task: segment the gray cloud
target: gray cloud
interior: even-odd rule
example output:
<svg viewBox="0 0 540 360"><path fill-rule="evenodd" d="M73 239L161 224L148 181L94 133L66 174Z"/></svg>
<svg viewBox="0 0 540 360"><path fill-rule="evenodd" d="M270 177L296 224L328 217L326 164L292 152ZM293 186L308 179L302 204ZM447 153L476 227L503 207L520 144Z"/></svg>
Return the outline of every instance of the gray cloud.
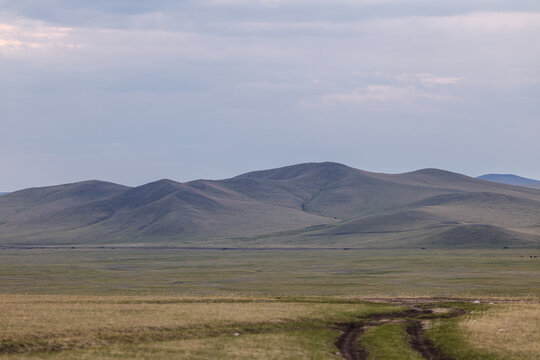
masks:
<svg viewBox="0 0 540 360"><path fill-rule="evenodd" d="M1 0L0 4L2 11L14 15L46 21L62 25L96 27L104 26L113 27L125 27L150 24L148 22L141 24L140 17L149 14L159 14L162 18L154 26L191 26L198 27L211 26L214 22L285 21L315 21L342 22L382 18L391 18L409 16L445 16L484 11L491 12L540 11L540 4L534 0L518 0L510 2L503 0L488 0L471 2L466 0L447 1L419 0L298 0L291 1L273 0L122 0L111 1L99 0Z"/></svg>
<svg viewBox="0 0 540 360"><path fill-rule="evenodd" d="M398 172L431 166L478 175L485 172L511 172L538 178L539 131L540 47L534 45L540 33L540 10L534 2L485 1L481 2L419 1L352 2L304 1L197 1L114 1L0 1L0 155L11 175L0 181L0 191L94 177L133 185L163 177L186 181L197 177L221 178L250 170L305 161L333 160L374 171Z"/></svg>

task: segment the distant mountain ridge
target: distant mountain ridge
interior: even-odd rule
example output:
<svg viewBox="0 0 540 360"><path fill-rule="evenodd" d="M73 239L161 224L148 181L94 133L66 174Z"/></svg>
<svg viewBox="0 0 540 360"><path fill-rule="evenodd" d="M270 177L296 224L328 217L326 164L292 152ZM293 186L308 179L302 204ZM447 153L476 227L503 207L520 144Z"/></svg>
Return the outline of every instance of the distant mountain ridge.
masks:
<svg viewBox="0 0 540 360"><path fill-rule="evenodd" d="M540 181L532 179L526 178L511 174L485 174L476 178L488 181L506 184L511 185L522 186L531 188L540 189Z"/></svg>
<svg viewBox="0 0 540 360"><path fill-rule="evenodd" d="M247 173L226 180L199 180L183 183L165 179L134 187L130 187L94 180L70 184L21 190L0 197L0 245L116 244L123 245L149 244L222 246L329 246L401 248L426 246L435 247L477 247L514 246L537 247L540 243L540 190L531 189L485 181L438 169L425 169L402 174L373 173L330 162L301 164Z"/></svg>

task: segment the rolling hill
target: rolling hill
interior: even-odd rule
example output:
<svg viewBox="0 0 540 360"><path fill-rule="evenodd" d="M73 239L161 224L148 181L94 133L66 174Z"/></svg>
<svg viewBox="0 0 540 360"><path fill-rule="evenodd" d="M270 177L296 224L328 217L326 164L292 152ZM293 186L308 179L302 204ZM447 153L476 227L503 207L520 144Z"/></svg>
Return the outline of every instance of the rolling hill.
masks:
<svg viewBox="0 0 540 360"><path fill-rule="evenodd" d="M327 162L301 164L275 169L251 172L223 180L199 180L183 183L165 179L136 187L129 187L95 180L77 183L17 191L0 197L0 245L32 245L85 244L209 246L287 246L416 247L485 247L518 246L537 247L540 243L540 190L532 189L486 181L438 169L427 169L401 174L387 174L367 172L336 163Z"/></svg>
<svg viewBox="0 0 540 360"><path fill-rule="evenodd" d="M520 186L538 189L540 189L540 181L522 177L516 175L510 174L488 174L477 177L480 179L504 184Z"/></svg>

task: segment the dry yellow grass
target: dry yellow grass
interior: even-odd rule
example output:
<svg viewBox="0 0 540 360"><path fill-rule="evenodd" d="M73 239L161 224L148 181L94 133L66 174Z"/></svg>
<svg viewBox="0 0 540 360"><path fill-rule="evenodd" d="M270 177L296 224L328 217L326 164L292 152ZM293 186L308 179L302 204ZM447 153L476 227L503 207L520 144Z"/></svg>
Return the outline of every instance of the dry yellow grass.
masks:
<svg viewBox="0 0 540 360"><path fill-rule="evenodd" d="M523 303L521 304L512 304L492 305L492 308L484 312L475 313L460 322L460 327L465 333L470 344L475 347L503 358L522 359L537 359L540 354L540 304Z"/></svg>
<svg viewBox="0 0 540 360"><path fill-rule="evenodd" d="M0 359L169 359L173 357L187 359L222 358L233 359L336 359L334 343L339 333L334 323L347 321L374 312L386 312L399 309L391 305L363 303L351 297L333 298L293 298L261 297L111 296L20 295L0 295ZM498 299L507 303L492 305L482 311L483 305L478 305L473 312L462 319L452 320L458 336L464 335L470 346L503 359L537 359L540 352L540 304L531 302L516 303L511 299ZM427 302L426 298L396 299L378 297L371 300L392 301L408 304Z"/></svg>
<svg viewBox="0 0 540 360"><path fill-rule="evenodd" d="M120 329L143 327L162 327L167 328L211 324L215 325L231 322L253 323L264 322L275 322L294 319L304 316L316 315L322 304L314 304L308 307L295 303L260 302L255 299L251 302L227 302L227 298L222 302L208 302L182 303L190 299L164 298L94 297L49 296L22 296L0 295L0 305L2 309L0 316L0 332L2 336L44 333L62 333L68 331L86 332L101 329Z"/></svg>
<svg viewBox="0 0 540 360"><path fill-rule="evenodd" d="M302 329L308 340L310 331L329 331L333 321L376 311L388 311L396 307L361 303L302 301L295 299L286 301L273 298L151 297L32 295L0 295L0 352L11 358L34 356L32 352L52 351L46 357L81 358L94 354L94 358L156 358L154 352L167 353L167 347L175 347L177 351L189 352L191 347L197 348L197 339L205 338L216 350L227 351L223 346L238 347L237 352L244 353L240 358L247 358L247 345L238 345L248 337L256 343L251 351L267 346L262 337L254 336L261 333L275 338ZM308 353L305 346L295 344L297 350L286 353ZM234 331L246 331L242 339L230 338ZM330 333L324 337L332 347L334 334ZM328 322L310 329L318 321ZM266 353L271 359L273 350ZM204 346L204 352L212 347ZM316 353L316 347L309 347ZM288 340L283 340L284 347Z"/></svg>
<svg viewBox="0 0 540 360"><path fill-rule="evenodd" d="M332 352L328 351L324 345L331 345L332 334L328 334L328 344L323 344L318 348L311 347L305 343L303 334L287 333L283 334L243 334L237 337L231 334L223 336L210 338L154 342L135 344L115 344L105 347L72 350L46 354L14 354L4 357L0 355L0 359L20 360L24 359L31 360L43 359L43 358L59 360L90 360L145 359L160 360L181 359L192 360L220 358L225 359L250 360L254 359L269 360L288 359L292 360L335 359L339 358Z"/></svg>
<svg viewBox="0 0 540 360"><path fill-rule="evenodd" d="M363 308L361 304L341 304L290 302L283 302L267 298L156 297L82 296L47 295L2 295L0 297L0 330L1 336L46 333L61 333L69 331L85 332L100 329L120 329L143 327L167 328L211 325L219 325L223 323L255 323L288 321L302 318L319 319L329 318L334 314L350 312L357 312Z"/></svg>

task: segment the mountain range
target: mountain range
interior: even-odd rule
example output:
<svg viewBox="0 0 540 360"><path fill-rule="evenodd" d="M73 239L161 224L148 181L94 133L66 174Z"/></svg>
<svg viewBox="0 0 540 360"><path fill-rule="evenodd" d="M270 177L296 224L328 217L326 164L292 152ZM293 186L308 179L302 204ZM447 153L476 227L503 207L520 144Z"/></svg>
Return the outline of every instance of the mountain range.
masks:
<svg viewBox="0 0 540 360"><path fill-rule="evenodd" d="M251 172L223 180L198 180L182 183L164 179L136 187L130 187L96 180L16 191L0 197L0 245L113 245L238 246L248 247L307 246L377 248L460 247L540 247L540 190L497 183L437 169L425 169L402 174L373 173L330 162L300 164L275 169Z"/></svg>

